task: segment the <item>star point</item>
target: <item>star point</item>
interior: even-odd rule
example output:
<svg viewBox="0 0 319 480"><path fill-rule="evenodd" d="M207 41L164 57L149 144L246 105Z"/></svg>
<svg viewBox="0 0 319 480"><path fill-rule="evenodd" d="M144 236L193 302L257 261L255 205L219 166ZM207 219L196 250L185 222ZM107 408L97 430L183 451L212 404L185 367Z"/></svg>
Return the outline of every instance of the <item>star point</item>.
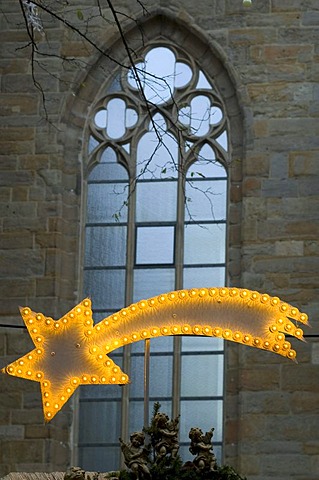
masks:
<svg viewBox="0 0 319 480"><path fill-rule="evenodd" d="M28 306L20 309L21 314L35 347L30 352L8 365L3 371L11 375L39 382L41 387L44 415L45 421L50 421L62 407L80 385L97 384L123 384L128 383L128 377L94 342L95 333L92 316L91 303L89 299L85 299L57 321L40 313L33 312Z"/></svg>

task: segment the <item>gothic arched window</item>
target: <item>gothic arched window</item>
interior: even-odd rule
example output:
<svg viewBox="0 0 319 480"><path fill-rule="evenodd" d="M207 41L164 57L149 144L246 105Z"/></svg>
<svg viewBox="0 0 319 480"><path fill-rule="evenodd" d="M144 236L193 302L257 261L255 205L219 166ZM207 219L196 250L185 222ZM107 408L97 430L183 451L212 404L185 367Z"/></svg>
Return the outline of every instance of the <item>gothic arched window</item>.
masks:
<svg viewBox="0 0 319 480"><path fill-rule="evenodd" d="M88 145L89 165L87 177L87 208L84 277L84 293L92 298L95 322L133 302L176 289L225 285L227 192L228 124L221 96L213 83L185 51L169 44L156 44L147 49L133 68L120 68L106 85L104 91L92 107ZM220 338L176 337L157 338L150 342L149 411L156 400L162 405L161 410L172 416L181 415L180 442L182 459L189 459L188 432L193 425L208 430L214 426L214 450L219 459L221 454L223 415L223 343ZM108 471L119 468L120 458L118 439L143 427L144 403L144 345L142 341L113 353L116 361L131 378L131 385L124 387L114 386L82 387L80 398L79 463L86 470Z"/></svg>

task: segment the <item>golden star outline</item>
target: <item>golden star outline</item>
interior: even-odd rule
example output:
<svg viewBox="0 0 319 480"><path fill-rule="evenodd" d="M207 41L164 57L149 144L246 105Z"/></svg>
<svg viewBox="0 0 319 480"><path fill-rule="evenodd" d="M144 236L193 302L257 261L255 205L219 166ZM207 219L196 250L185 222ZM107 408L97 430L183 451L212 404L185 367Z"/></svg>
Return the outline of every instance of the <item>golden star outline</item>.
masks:
<svg viewBox="0 0 319 480"><path fill-rule="evenodd" d="M46 421L50 421L73 394L79 385L94 384L126 384L129 380L127 375L123 373L120 367L113 362L95 341L97 331L94 327L92 316L91 303L89 299L85 299L57 321L40 313L36 313L27 307L20 309L22 317L34 344L35 348L25 355L8 365L2 372L18 377L39 382L41 387L44 417Z"/></svg>

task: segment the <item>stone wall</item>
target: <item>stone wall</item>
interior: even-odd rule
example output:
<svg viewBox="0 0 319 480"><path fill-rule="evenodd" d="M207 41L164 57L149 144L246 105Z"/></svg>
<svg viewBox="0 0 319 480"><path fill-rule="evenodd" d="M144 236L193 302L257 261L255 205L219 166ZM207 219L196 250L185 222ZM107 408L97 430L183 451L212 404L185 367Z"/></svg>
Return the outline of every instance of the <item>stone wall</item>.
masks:
<svg viewBox="0 0 319 480"><path fill-rule="evenodd" d="M313 328L304 332L312 335L305 344L298 345L298 366L264 351L227 344L225 459L251 480L317 480L319 467L319 435L317 425L319 390L318 296L319 284L319 160L319 84L319 6L317 0L253 0L252 9L242 9L241 0L161 0L144 2L150 17L144 18L138 1L114 2L122 12L153 23L155 36L169 21L172 34L183 45L208 44L200 57L206 68L213 68L213 57L224 65L218 84L231 81L236 95L228 99L228 112L237 126L233 146L229 241L229 275L231 284L275 294L309 314ZM55 19L43 16L46 36L39 38L37 60L41 59L43 69L35 65L36 77L45 90L45 105L32 79L28 41L18 0L2 0L1 4L0 165L0 323L22 327L18 306L27 305L58 318L77 302L81 295L81 236L82 230L81 185L82 165L85 160L85 144L82 133L92 100L113 67L111 63ZM0 477L14 471L63 471L71 461L74 417L72 403L49 424L43 424L38 384L0 375ZM89 33L102 49L108 47L107 53L124 55L117 29L98 18L96 4L93 0L74 2L86 18L91 17ZM1 327L0 340L1 367L25 353L31 346L27 332L21 328ZM133 22L126 19L122 25L135 49L141 46L141 37ZM39 57L49 52L77 59L77 67L53 57ZM69 16L81 26L81 14ZM227 99L229 88L220 93Z"/></svg>

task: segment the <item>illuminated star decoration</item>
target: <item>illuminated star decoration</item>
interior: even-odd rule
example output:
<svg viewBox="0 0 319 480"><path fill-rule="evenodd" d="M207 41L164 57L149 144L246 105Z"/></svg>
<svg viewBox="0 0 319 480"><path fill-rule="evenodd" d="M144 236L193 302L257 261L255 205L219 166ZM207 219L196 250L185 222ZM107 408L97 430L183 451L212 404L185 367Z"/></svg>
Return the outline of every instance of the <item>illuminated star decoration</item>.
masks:
<svg viewBox="0 0 319 480"><path fill-rule="evenodd" d="M204 288L175 291L133 304L106 318L94 326L90 300L86 299L57 321L40 313L36 313L27 307L21 309L21 313L35 346L34 350L10 364L2 371L11 375L39 382L41 386L45 421L50 421L69 398L80 384L125 384L129 382L128 376L108 357L109 353L123 346L145 339L173 335L193 335L218 337L273 352L294 360L297 355L285 337L285 333L302 340L303 332L298 326L299 322L305 324L309 323L307 315L276 297L244 289L230 288Z"/></svg>

